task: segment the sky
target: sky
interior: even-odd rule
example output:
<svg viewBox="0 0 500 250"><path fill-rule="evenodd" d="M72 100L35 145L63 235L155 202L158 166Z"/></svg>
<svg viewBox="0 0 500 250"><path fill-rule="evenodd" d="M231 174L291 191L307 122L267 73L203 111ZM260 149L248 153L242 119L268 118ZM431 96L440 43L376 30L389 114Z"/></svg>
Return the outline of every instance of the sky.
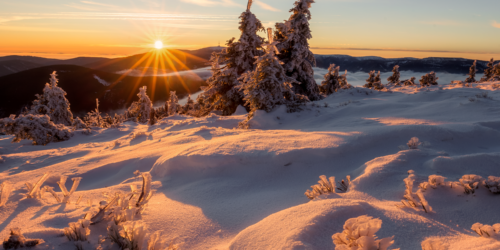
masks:
<svg viewBox="0 0 500 250"><path fill-rule="evenodd" d="M61 0L0 0L0 55L31 55L55 58L71 58L81 56L117 57L143 53L152 49L155 41L160 40L169 48L184 49L194 49L222 45L232 37L239 38L238 17L246 8L247 0ZM342 54L356 56L379 56L388 58L405 57L459 57L483 60L493 57L500 58L500 1L496 0L345 0L316 0L311 9L312 18L310 22L313 37L310 41L311 50L317 54ZM251 9L266 27L274 27L275 23L288 19L295 0L255 0Z"/></svg>

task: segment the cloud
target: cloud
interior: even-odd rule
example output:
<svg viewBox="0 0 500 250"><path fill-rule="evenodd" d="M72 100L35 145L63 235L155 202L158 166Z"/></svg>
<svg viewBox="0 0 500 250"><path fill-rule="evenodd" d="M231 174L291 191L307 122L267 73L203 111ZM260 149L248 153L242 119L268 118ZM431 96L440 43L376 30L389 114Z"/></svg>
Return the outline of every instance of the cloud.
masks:
<svg viewBox="0 0 500 250"><path fill-rule="evenodd" d="M175 21L179 22L202 21L224 22L228 21L235 22L235 16L217 15L202 15L180 14L167 14L145 13L124 13L102 12L64 12L62 13L17 13L14 15L0 17L0 23L4 23L23 20L34 19L40 20L43 19L72 20L126 20L149 21Z"/></svg>
<svg viewBox="0 0 500 250"><path fill-rule="evenodd" d="M255 0L255 3L263 9L275 12L280 12L281 10L275 8L265 3L258 0Z"/></svg>
<svg viewBox="0 0 500 250"><path fill-rule="evenodd" d="M244 7L241 5L236 3L232 0L181 0L184 2L190 3L202 6L221 6L219 5L226 6L233 6Z"/></svg>
<svg viewBox="0 0 500 250"><path fill-rule="evenodd" d="M465 26L464 24L457 21L451 20L432 20L430 21L421 21L420 23L429 25L438 26Z"/></svg>
<svg viewBox="0 0 500 250"><path fill-rule="evenodd" d="M118 6L116 6L107 4L99 3L91 1L80 1L85 4L94 5L106 7L111 7L113 8Z"/></svg>
<svg viewBox="0 0 500 250"><path fill-rule="evenodd" d="M500 28L500 23L499 23L495 21L493 21L492 24L492 26L496 28Z"/></svg>

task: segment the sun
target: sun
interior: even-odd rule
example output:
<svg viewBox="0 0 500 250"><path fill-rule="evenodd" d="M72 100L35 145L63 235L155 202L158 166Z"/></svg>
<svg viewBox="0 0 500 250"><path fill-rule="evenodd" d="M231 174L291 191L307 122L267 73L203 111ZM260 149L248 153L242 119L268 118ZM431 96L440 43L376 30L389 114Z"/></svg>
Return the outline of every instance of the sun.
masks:
<svg viewBox="0 0 500 250"><path fill-rule="evenodd" d="M162 49L163 47L163 42L161 41L156 41L154 47L157 49Z"/></svg>

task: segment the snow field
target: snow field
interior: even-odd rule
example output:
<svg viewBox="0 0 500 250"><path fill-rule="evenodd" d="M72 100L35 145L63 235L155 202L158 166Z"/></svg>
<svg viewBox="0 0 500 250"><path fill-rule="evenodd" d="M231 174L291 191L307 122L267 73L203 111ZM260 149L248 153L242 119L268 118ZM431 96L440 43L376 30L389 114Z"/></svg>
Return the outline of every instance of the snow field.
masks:
<svg viewBox="0 0 500 250"><path fill-rule="evenodd" d="M446 177L446 181L458 181L463 175L500 176L500 92L487 84L479 84L480 89L445 85L422 89L411 87L392 88L385 92L356 88L337 92L323 100L308 104L301 113L287 113L283 106L269 113L258 111L250 121L250 130L233 129L246 118L245 114L223 117L215 115L199 118L176 115L159 121L157 125L151 126L127 122L118 128L94 129L91 135L84 135L79 131L68 141L51 143L46 146L34 146L26 140L11 145L12 136L0 136L0 153L4 162L0 163L0 183L10 182L14 189L5 206L0 207L0 237L7 237L11 228L20 227L26 238L42 238L45 242L36 249L74 249L74 245L63 236L63 229L71 222L77 222L90 208L87 204L90 199L94 207L109 194L119 191L128 192L130 184L141 185L141 178L133 175L134 170L152 173L155 193L142 217L150 233L162 230L164 236L182 244L180 249L335 249L331 235L343 232L343 225L348 219L364 215L382 219L382 227L376 234L379 239L395 236L392 248L421 249L421 242L430 238L449 245L449 249L500 249L500 241L477 236L471 228L475 222L490 225L500 222L498 197L481 186L472 195L463 194L463 188L442 186L427 188L423 194L434 212L427 213L409 208L397 208L403 198L408 170L415 172L414 192L431 174ZM24 183L37 181L46 171L51 173L44 185L52 186L61 198L61 191L57 184L61 175L83 178L67 205L59 203L48 193L41 199L26 199ZM320 175L335 176L338 182L350 174L352 182L347 192L319 196L311 201L303 193L317 182ZM90 226L88 249L95 249L99 235L106 235L107 221ZM400 149L414 136L423 143L418 149ZM70 191L72 182L67 180L66 187ZM81 195L80 205L74 203Z"/></svg>

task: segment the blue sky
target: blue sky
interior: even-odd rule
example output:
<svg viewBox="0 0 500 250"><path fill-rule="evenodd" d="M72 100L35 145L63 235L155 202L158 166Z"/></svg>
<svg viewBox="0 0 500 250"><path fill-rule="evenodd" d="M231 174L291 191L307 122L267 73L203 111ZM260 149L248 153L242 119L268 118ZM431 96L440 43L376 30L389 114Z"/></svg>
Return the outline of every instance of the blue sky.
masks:
<svg viewBox="0 0 500 250"><path fill-rule="evenodd" d="M246 9L247 0L119 0L94 1L56 0L26 0L12 1L0 0L0 54L24 54L28 53L57 54L61 56L86 55L119 56L142 52L150 48L156 39L172 47L186 49L193 49L216 45L238 35L238 15ZM500 57L500 0L455 1L445 0L398 1L394 0L316 0L311 9L313 38L310 42L314 52L320 54L347 54L356 56L373 55L387 57L421 57L436 56L486 59L493 56ZM255 0L252 10L266 26L273 27L274 23L287 19L294 0Z"/></svg>

